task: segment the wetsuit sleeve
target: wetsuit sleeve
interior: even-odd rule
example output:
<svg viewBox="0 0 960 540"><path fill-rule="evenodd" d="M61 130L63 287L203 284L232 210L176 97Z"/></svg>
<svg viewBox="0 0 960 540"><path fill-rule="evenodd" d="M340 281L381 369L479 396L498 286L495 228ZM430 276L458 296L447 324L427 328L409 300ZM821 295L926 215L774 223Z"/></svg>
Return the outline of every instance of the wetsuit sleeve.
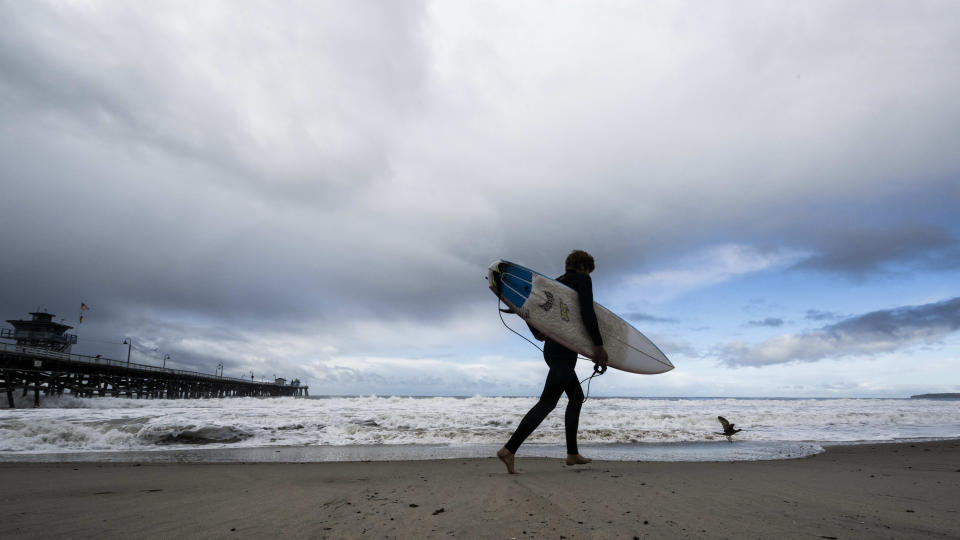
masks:
<svg viewBox="0 0 960 540"><path fill-rule="evenodd" d="M599 328L598 321L595 313L592 286L592 280L588 275L577 276L575 289L577 290L579 298L581 317L588 332L595 346L602 346L603 343Z"/></svg>

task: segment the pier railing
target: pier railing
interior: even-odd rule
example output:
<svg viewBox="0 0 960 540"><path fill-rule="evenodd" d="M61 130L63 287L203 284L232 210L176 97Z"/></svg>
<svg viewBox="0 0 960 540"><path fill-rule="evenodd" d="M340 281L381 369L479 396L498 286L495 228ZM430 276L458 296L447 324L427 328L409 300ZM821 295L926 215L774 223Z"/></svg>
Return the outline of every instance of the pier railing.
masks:
<svg viewBox="0 0 960 540"><path fill-rule="evenodd" d="M174 369L107 358L94 356L67 353L38 348L5 343L0 343L0 351L24 354L37 357L42 357L94 365L125 368L151 372L204 378L214 381L220 381L261 385L266 384L277 384L273 382L259 382L241 378L229 377L195 371Z"/></svg>

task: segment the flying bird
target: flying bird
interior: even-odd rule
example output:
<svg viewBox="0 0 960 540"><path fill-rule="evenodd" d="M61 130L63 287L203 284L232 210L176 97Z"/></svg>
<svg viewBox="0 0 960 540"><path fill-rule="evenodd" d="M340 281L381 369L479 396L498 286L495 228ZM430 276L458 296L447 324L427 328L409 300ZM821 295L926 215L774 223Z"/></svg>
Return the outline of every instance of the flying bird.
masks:
<svg viewBox="0 0 960 540"><path fill-rule="evenodd" d="M739 429L734 429L735 424L728 422L722 415L717 417L723 428L723 433L717 433L725 436L729 442L732 442L732 436L737 433L743 430Z"/></svg>

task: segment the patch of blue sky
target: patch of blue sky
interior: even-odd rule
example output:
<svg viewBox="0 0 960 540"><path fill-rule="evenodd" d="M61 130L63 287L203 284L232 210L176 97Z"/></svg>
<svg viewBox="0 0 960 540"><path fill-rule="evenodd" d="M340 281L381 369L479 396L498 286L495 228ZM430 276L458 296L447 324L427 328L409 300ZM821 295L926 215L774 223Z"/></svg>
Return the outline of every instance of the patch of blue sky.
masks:
<svg viewBox="0 0 960 540"><path fill-rule="evenodd" d="M623 303L646 316L644 320L631 321L639 328L650 335L682 334L685 340L702 352L714 345L735 340L758 342L783 334L797 333L819 328L869 312L943 301L953 297L956 290L953 277L949 272L914 272L909 274L877 276L862 280L818 272L774 269L735 276L725 281L689 290L665 302L655 305L638 298Z"/></svg>

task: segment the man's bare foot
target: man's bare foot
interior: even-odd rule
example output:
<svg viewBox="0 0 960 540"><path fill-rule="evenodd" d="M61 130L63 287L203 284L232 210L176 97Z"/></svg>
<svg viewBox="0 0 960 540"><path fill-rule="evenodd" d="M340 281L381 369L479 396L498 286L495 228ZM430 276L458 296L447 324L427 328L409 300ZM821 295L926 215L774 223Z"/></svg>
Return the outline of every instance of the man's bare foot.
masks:
<svg viewBox="0 0 960 540"><path fill-rule="evenodd" d="M509 474L517 474L514 468L514 454L504 447L497 451L497 457L505 464Z"/></svg>
<svg viewBox="0 0 960 540"><path fill-rule="evenodd" d="M583 456L579 454L568 454L566 460L566 465L570 466L574 465L591 463L592 459Z"/></svg>

